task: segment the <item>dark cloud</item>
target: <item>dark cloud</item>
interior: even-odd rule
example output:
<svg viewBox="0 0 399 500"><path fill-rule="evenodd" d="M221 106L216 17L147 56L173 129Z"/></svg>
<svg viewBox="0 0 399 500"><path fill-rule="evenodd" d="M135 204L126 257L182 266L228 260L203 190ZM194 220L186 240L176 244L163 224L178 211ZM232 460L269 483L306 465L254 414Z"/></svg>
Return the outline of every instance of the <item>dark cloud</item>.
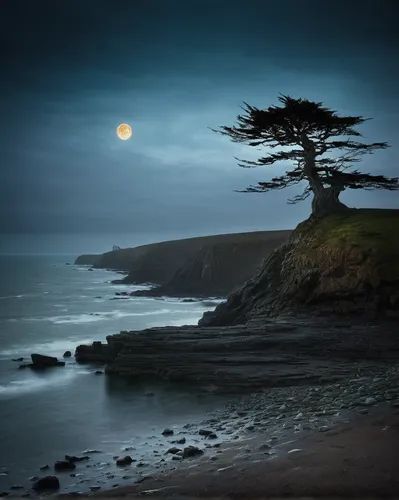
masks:
<svg viewBox="0 0 399 500"><path fill-rule="evenodd" d="M250 157L255 153L211 133L207 127L233 123L243 99L260 107L274 103L279 92L320 100L343 113L375 117L362 128L367 140L387 140L394 147L365 159L364 170L398 176L397 151L399 140L396 122L399 108L396 90L399 75L398 58L399 41L392 1L321 1L211 0L149 0L145 2L95 0L59 2L43 0L3 0L0 24L1 58L0 104L2 128L0 138L2 181L0 188L0 232L72 232L76 233L125 232L150 238L158 234L172 237L230 231L293 226L310 212L308 202L293 208L284 201L294 193L284 192L250 196L232 192L268 177L267 169L244 170L237 167L233 156ZM396 194L376 192L348 192L344 200L352 205L399 206ZM115 138L115 127L124 120L134 127L134 140L123 142Z"/></svg>

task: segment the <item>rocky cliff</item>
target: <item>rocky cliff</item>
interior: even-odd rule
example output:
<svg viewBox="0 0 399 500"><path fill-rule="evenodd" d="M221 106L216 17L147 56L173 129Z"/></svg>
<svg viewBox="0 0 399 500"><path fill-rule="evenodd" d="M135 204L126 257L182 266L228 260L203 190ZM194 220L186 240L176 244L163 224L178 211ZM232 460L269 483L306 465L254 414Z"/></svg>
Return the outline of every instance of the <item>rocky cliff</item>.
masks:
<svg viewBox="0 0 399 500"><path fill-rule="evenodd" d="M292 320L281 318L277 321L249 322L246 326L224 327L206 327L190 326L154 328L141 331L127 331L107 336L107 343L95 342L91 345L78 346L75 353L76 362L105 365L105 374L130 378L134 380L162 379L172 383L192 384L212 392L246 392L278 386L286 386L330 383L357 375L362 371L370 375L378 365L386 370L389 364L396 365L399 358L397 331L391 324L352 324L348 322L339 324L323 320L309 322L296 318Z"/></svg>
<svg viewBox="0 0 399 500"><path fill-rule="evenodd" d="M198 325L202 326L215 326L244 324L258 316L276 316L284 313L293 314L301 313L343 315L359 315L399 317L399 210L353 209L321 219L309 219L298 226L285 243L273 252L264 263L258 274L232 294L212 312L205 313Z"/></svg>
<svg viewBox="0 0 399 500"><path fill-rule="evenodd" d="M88 265L92 266L97 262L101 255L87 254L78 257L75 261L75 265Z"/></svg>
<svg viewBox="0 0 399 500"><path fill-rule="evenodd" d="M270 248L268 253L288 237L291 231L263 231L257 232L218 235L203 237L191 238L150 244L137 247L111 251L99 256L95 262L93 267L106 268L129 272L129 275L119 282L130 284L154 283L164 285L174 278L176 272L193 259L195 259L197 254L203 250L200 249L211 248L215 245L224 244L228 247L230 245L247 245L250 259L256 247ZM77 259L76 264L88 263L85 255ZM183 272L188 276L187 269ZM258 258L257 265L261 262ZM239 285L244 281L238 281Z"/></svg>
<svg viewBox="0 0 399 500"><path fill-rule="evenodd" d="M164 295L169 296L225 296L252 277L271 252L287 239L289 232L285 231L266 233L255 233L255 237L233 241L209 244L203 246L192 258L187 260L175 273L173 277L164 285L150 290L133 292L132 295L160 296Z"/></svg>

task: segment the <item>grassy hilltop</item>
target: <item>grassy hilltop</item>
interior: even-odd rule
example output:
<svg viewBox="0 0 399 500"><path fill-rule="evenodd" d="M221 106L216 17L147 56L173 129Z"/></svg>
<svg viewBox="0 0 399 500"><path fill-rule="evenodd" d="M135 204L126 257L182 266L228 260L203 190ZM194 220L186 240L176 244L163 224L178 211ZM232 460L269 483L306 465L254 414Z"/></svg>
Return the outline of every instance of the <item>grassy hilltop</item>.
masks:
<svg viewBox="0 0 399 500"><path fill-rule="evenodd" d="M199 324L208 325L238 324L260 315L273 316L283 313L307 312L319 314L358 314L376 316L399 316L399 210L365 209L351 209L319 219L311 218L299 224L285 244L272 253L256 276L232 295L212 313L207 313Z"/></svg>

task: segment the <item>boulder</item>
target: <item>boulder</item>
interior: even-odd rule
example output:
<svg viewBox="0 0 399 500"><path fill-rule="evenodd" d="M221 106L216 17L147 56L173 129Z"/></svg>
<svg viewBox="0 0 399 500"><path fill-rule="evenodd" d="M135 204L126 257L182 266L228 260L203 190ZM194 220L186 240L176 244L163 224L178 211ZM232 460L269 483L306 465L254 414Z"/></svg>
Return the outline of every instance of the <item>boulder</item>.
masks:
<svg viewBox="0 0 399 500"><path fill-rule="evenodd" d="M55 476L46 476L41 478L40 478L33 484L32 489L36 491L51 490L56 490L60 488L60 486L59 479Z"/></svg>
<svg viewBox="0 0 399 500"><path fill-rule="evenodd" d="M63 355L64 358L69 357L73 356L72 355L71 351L67 350Z"/></svg>
<svg viewBox="0 0 399 500"><path fill-rule="evenodd" d="M167 454L173 454L173 455L182 451L182 450L176 447L171 447L173 448L168 449L166 453Z"/></svg>
<svg viewBox="0 0 399 500"><path fill-rule="evenodd" d="M50 367L61 366L65 366L65 361L60 361L55 357L38 354L34 353L31 356L32 363L24 364L19 366L19 368L24 368L28 367L34 369L45 369Z"/></svg>
<svg viewBox="0 0 399 500"><path fill-rule="evenodd" d="M207 436L205 437L212 435L213 433L214 432L210 430L200 429L198 432L198 434L202 436Z"/></svg>
<svg viewBox="0 0 399 500"><path fill-rule="evenodd" d="M203 453L203 451L196 447L191 445L189 446L184 448L183 453L183 458L188 458L200 455L204 454Z"/></svg>
<svg viewBox="0 0 399 500"><path fill-rule="evenodd" d="M129 456L121 457L117 458L116 461L116 465L121 466L125 466L130 465L133 461L133 459L128 455Z"/></svg>
<svg viewBox="0 0 399 500"><path fill-rule="evenodd" d="M55 462L54 466L54 470L61 472L66 471L70 471L75 469L76 467L76 465L72 462L68 460L63 460L65 461L59 461Z"/></svg>

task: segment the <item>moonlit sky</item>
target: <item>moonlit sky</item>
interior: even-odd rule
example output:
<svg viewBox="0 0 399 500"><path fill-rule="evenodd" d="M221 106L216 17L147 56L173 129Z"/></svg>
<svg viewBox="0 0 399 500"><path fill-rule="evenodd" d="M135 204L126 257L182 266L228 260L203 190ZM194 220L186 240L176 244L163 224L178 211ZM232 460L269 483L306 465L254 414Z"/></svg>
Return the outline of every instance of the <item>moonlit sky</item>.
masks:
<svg viewBox="0 0 399 500"><path fill-rule="evenodd" d="M300 188L264 194L242 194L233 192L282 172L285 166L241 169L233 157L252 158L260 154L252 148L231 143L228 138L214 134L207 128L234 124L243 100L261 108L275 104L279 93L321 101L343 114L355 114L374 118L360 128L367 141L388 141L392 148L364 157L363 171L399 176L398 86L399 74L399 38L396 27L395 2L389 0L324 2L311 0L136 0L2 0L0 13L1 47L0 111L1 115L0 150L1 154L0 213L1 251L28 251L103 252L115 244L128 246L167 239L228 232L292 228L310 214L310 200L295 206L286 204L286 199L298 193ZM347 191L341 199L351 206L399 208L399 193ZM114 131L124 121L133 127L133 139L121 142Z"/></svg>

